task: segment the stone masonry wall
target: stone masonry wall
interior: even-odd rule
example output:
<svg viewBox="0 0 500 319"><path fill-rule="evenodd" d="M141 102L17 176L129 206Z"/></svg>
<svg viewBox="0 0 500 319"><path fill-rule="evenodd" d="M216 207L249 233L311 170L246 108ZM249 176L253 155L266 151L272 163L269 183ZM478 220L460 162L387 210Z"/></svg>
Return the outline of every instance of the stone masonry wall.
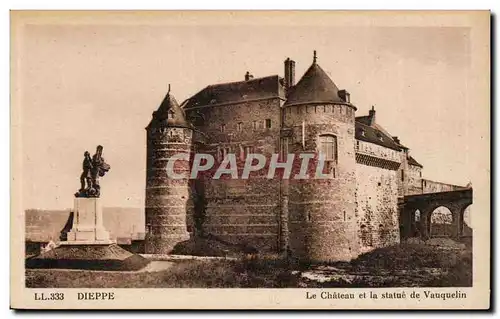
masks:
<svg viewBox="0 0 500 319"><path fill-rule="evenodd" d="M376 248L394 244L399 242L399 226L397 204L398 189L397 180L397 171L380 168L361 164L356 164L356 171L357 185L356 189L357 217L358 234L362 251L364 252Z"/></svg>
<svg viewBox="0 0 500 319"><path fill-rule="evenodd" d="M176 244L185 240L189 239L188 226L191 223L187 216L192 216L193 206L188 178L175 180L168 177L166 168L168 159L174 154L183 153L191 154L191 148L192 130L184 128L150 128L148 132L146 198L145 202L146 222L146 234L145 249L146 253L153 253L160 254L169 253ZM173 171L187 173L191 170L189 160L177 160Z"/></svg>
<svg viewBox="0 0 500 319"><path fill-rule="evenodd" d="M335 172L330 179L320 180L309 179L289 181L289 241L292 255L304 260L323 261L349 260L358 254L356 234L355 205L355 183L354 124L354 109L347 105L328 105L306 105L288 107L285 113L285 127L291 128L293 132L288 151L297 153L308 152L319 152L319 136L326 134L335 136L337 141L337 160L334 164ZM305 147L301 144L304 140Z"/></svg>
<svg viewBox="0 0 500 319"><path fill-rule="evenodd" d="M466 187L455 185L439 182L429 180L425 179L422 179L422 183L423 193L428 193L445 192L457 190L465 189Z"/></svg>
<svg viewBox="0 0 500 319"><path fill-rule="evenodd" d="M408 165L407 175L408 185L407 193L405 195L423 194L421 193L423 192L422 185L422 170L420 167L413 165Z"/></svg>
<svg viewBox="0 0 500 319"><path fill-rule="evenodd" d="M251 174L249 179L230 179L227 175L223 175L220 180L215 180L208 176L204 176L204 196L206 203L204 214L203 230L204 234L210 234L230 243L245 244L260 251L277 251L279 246L280 181L276 179L268 179L262 176L267 174L267 170L263 170L261 175ZM244 163L246 153L254 153L263 154L268 158L279 150L280 116L280 98L275 98L227 105L217 105L188 110L188 117L196 112L203 115L204 120L197 128L206 135L205 144L200 148L199 152L212 154L216 160L216 168L218 160L222 160L221 151L234 154L238 160L238 166ZM270 121L271 127L267 127L266 120ZM240 178L242 170L240 169L238 174Z"/></svg>
<svg viewBox="0 0 500 319"><path fill-rule="evenodd" d="M409 165L408 162L408 151L407 149L403 149L400 153L400 158L401 164L397 172L398 197L402 197L408 194L408 180L407 173Z"/></svg>

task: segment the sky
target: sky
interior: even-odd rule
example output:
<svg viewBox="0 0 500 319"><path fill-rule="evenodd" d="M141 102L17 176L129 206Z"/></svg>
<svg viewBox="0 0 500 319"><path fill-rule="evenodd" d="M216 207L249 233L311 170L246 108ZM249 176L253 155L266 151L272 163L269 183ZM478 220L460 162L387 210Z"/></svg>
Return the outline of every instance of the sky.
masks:
<svg viewBox="0 0 500 319"><path fill-rule="evenodd" d="M73 195L79 187L79 179L84 150L94 153L98 143L104 146L103 156L111 166L110 172L101 180L103 206L144 207L146 147L145 127L165 95L170 83L174 97L180 102L210 84L243 80L246 70L258 77L276 74L283 76L283 61L288 57L296 61L296 76L297 82L312 62L313 50L317 50L318 63L341 89L347 89L351 94L351 102L357 106L356 116L365 115L373 104L377 113L377 122L409 148L411 153L424 167L423 178L464 185L474 180L476 166L472 163L471 140L483 137L473 136L471 114L478 107L472 103L470 84L471 49L469 29L464 27L387 27L319 24L299 25L245 23L237 24L176 25L171 23L75 24L69 23L25 24L19 40L19 53L22 58L18 60L22 126L23 204L25 208L62 209L73 207Z"/></svg>

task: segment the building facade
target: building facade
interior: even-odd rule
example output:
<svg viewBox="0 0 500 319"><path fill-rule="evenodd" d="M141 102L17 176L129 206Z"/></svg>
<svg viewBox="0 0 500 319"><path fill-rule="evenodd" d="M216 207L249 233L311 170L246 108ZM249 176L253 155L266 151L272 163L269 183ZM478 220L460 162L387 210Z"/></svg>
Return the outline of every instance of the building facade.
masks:
<svg viewBox="0 0 500 319"><path fill-rule="evenodd" d="M317 62L316 52L312 64L299 81L295 84L295 61L288 59L284 62L284 78L277 75L255 78L247 71L243 81L208 86L179 105L169 91L147 128L146 253L168 253L176 244L193 236L211 236L225 242L244 245L266 252L286 252L302 260L323 261L348 260L371 249L398 243L400 227L398 207L398 197L444 188L444 184L423 180L421 175L422 165L410 156L408 148L378 124L374 107L367 116L356 116L357 107L350 102L350 94L345 90L339 89ZM263 154L267 159L278 153L282 162L291 154L324 155L326 179L267 178L267 170L252 173L249 179L213 178L207 175L192 179L170 180L166 173L167 160L178 151L191 154L212 154L218 164L234 153L239 165L244 162L248 154ZM180 171L189 171L189 160L176 162Z"/></svg>

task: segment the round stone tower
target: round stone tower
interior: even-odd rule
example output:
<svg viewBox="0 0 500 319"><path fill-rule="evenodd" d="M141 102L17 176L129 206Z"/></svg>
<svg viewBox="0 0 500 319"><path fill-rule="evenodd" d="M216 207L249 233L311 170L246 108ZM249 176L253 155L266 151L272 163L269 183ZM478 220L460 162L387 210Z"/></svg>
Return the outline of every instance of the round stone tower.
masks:
<svg viewBox="0 0 500 319"><path fill-rule="evenodd" d="M192 207L189 182L189 160L191 152L192 138L193 131L191 126L186 120L184 112L170 92L170 85L169 90L158 110L153 113L152 120L146 128L147 132L147 173L145 211L146 215L146 228L145 253L162 254L169 253L176 244L185 240L189 239L188 224L188 212ZM185 153L186 158L175 160L174 173L186 176L180 179L171 179L167 172L167 162L171 156Z"/></svg>
<svg viewBox="0 0 500 319"><path fill-rule="evenodd" d="M284 104L284 126L292 130L293 139L288 142L289 153L303 154L307 153L324 156L325 162L323 173L327 178L317 179L315 161L311 160L308 179L290 179L289 184L289 248L293 256L301 260L314 262L348 260L358 255L358 241L356 236L355 199L356 184L355 171L355 106L350 103L349 93L344 90L339 90L323 69L317 64L315 51L313 63L297 84L291 88Z"/></svg>

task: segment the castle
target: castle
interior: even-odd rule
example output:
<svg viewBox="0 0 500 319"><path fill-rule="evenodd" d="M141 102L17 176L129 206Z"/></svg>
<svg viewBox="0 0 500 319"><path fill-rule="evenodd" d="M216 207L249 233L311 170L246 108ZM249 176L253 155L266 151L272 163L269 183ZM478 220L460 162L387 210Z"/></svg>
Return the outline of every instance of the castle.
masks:
<svg viewBox="0 0 500 319"><path fill-rule="evenodd" d="M284 78L277 75L255 78L248 72L243 81L209 85L179 105L170 90L147 126L146 227L145 253L169 253L176 244L198 235L210 235L230 243L247 245L264 252L288 252L299 259L317 261L349 260L366 251L400 242L400 219L397 199L407 195L452 190L457 187L422 179L422 165L417 162L397 137L390 134L377 122L376 111L373 107L366 116L356 116L356 106L351 103L348 91L339 89L317 62L316 51L312 63L299 81L295 84L295 62L288 58L284 63ZM165 168L170 157L179 153L210 153L220 162L228 153L243 157L257 152L271 158L272 154L308 153L319 152L325 156L329 179L319 180L269 179L257 174L248 180L186 179L175 180L169 178ZM190 160L177 160L178 169L189 172Z"/></svg>

